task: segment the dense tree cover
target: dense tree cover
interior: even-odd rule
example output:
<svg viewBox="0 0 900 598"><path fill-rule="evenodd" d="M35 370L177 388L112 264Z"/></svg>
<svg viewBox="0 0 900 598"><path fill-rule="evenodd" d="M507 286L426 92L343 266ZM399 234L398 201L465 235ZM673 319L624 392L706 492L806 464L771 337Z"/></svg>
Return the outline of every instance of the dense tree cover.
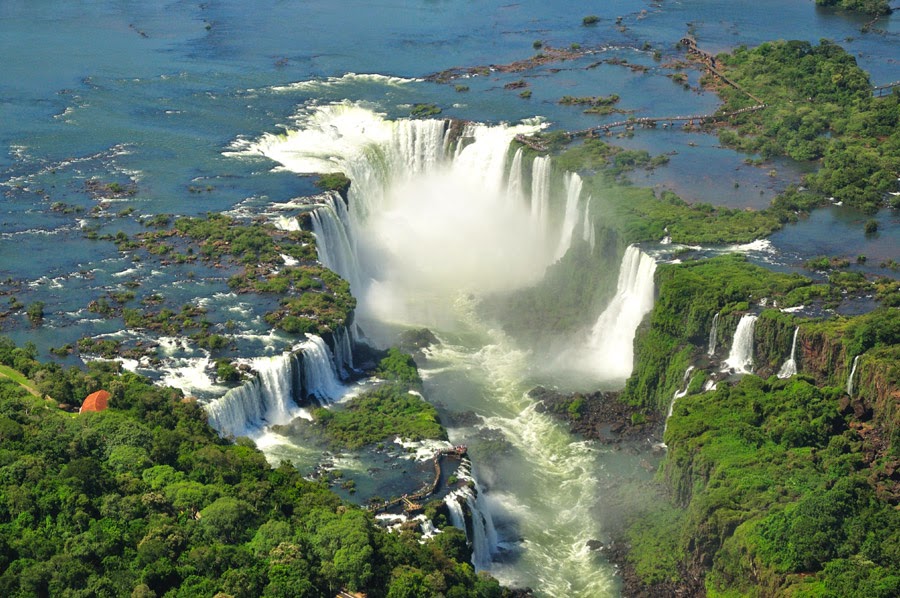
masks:
<svg viewBox="0 0 900 598"><path fill-rule="evenodd" d="M356 449L400 436L403 440L447 439L447 434L441 423L436 409L422 398L418 390L422 385L413 357L392 347L376 368L377 375L389 381L343 403L327 408L321 408L313 410L314 428L329 444L342 449Z"/></svg>
<svg viewBox="0 0 900 598"><path fill-rule="evenodd" d="M663 473L678 505L662 505L631 528L634 549L629 556L645 583L675 579L692 566L707 569L706 586L709 596L764 595L870 597L896 596L900 589L900 510L879 496L871 477L884 460L871 461L872 444L850 417L839 414L840 388L820 388L802 376L784 380L745 376L737 386L722 385L714 392L686 396L677 402L665 436L668 452Z"/></svg>
<svg viewBox="0 0 900 598"><path fill-rule="evenodd" d="M0 378L0 596L214 596L334 596L338 589L363 590L371 596L502 596L498 582L475 573L470 565L457 560L459 533L421 544L412 532L386 533L369 513L343 503L322 484L304 479L291 465L270 468L263 455L248 443L228 444L207 425L204 410L194 402L184 402L176 391L153 386L137 375L117 372L113 364L96 364L86 372L35 362L33 347L17 348L5 341L0 344L0 362L27 375L36 387L60 401L72 402L101 387L112 392L108 411L75 415L58 410L55 403L33 396L11 379Z"/></svg>
<svg viewBox="0 0 900 598"><path fill-rule="evenodd" d="M421 384L421 381L416 364L411 355L403 352L395 347L391 347L388 351L387 355L381 360L376 371L376 375L387 380L391 380L411 385Z"/></svg>
<svg viewBox="0 0 900 598"><path fill-rule="evenodd" d="M732 122L737 129L723 129L719 136L724 143L766 157L785 155L797 160L818 160L821 168L805 180L816 194L815 202L830 197L870 212L882 205L888 192L896 189L896 179L900 169L900 95L895 94L882 98L873 97L868 75L856 65L855 58L835 44L823 39L817 47L805 41L781 41L764 43L754 49L738 48L731 55L719 55L720 65L730 79L767 105L766 109L733 117ZM717 90L725 102L722 111L729 112L758 102L742 91L722 84ZM798 207L787 203L784 208Z"/></svg>
<svg viewBox="0 0 900 598"><path fill-rule="evenodd" d="M382 385L331 409L320 408L313 411L314 422L328 441L340 448L355 449L399 436L405 440L439 439L446 440L446 432L440 423L436 409L418 395L409 391L406 385L394 383Z"/></svg>
<svg viewBox="0 0 900 598"><path fill-rule="evenodd" d="M892 11L888 0L816 0L816 4L820 6L838 7L847 10L859 12L872 15L883 15L890 14Z"/></svg>

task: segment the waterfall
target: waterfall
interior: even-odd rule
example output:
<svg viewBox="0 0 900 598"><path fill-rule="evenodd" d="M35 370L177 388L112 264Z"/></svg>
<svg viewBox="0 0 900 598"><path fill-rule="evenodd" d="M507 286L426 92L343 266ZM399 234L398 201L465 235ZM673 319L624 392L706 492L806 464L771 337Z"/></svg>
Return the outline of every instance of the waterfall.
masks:
<svg viewBox="0 0 900 598"><path fill-rule="evenodd" d="M582 239L588 243L592 251L594 250L596 241L595 238L595 231L593 223L590 218L590 206L591 196L588 196L585 202L584 214L582 218L583 226Z"/></svg>
<svg viewBox="0 0 900 598"><path fill-rule="evenodd" d="M754 329L757 316L750 314L745 314L739 322L735 334L731 350L728 357L725 362L726 367L732 369L737 373L751 373L753 366L754 336Z"/></svg>
<svg viewBox="0 0 900 598"><path fill-rule="evenodd" d="M683 388L675 391L668 407L666 418L664 423L663 438L667 429L669 419L672 415L676 401L686 395L690 387L691 373L694 369L693 364L685 370L682 381ZM663 442L659 444L664 448L667 445Z"/></svg>
<svg viewBox="0 0 900 598"><path fill-rule="evenodd" d="M223 396L205 405L210 425L222 435L234 437L252 435L266 425L284 424L290 422L300 409L295 400L300 397L301 389L296 383L299 366L297 357L291 352L286 352L279 356L254 359L251 364L256 376L241 386L230 390Z"/></svg>
<svg viewBox="0 0 900 598"><path fill-rule="evenodd" d="M523 173L522 162L523 150L520 146L515 153L509 171L507 182L507 198L509 205L520 205L524 202Z"/></svg>
<svg viewBox="0 0 900 598"><path fill-rule="evenodd" d="M347 208L342 198L337 193L329 193L324 196L323 203L312 212L311 217L313 228L316 238L316 245L319 261L325 266L335 272L350 283L351 290L356 291L361 289L360 271L355 247L353 241L354 237L350 229L350 221Z"/></svg>
<svg viewBox="0 0 900 598"><path fill-rule="evenodd" d="M329 349L321 337L314 335L308 335L308 340L298 346L303 351L303 378L305 394L316 398L321 401L328 401L336 399L343 395L345 390L339 381L334 360Z"/></svg>
<svg viewBox="0 0 900 598"><path fill-rule="evenodd" d="M796 349L799 330L799 326L797 326L794 331L790 355L789 359L783 364L777 375L778 378L785 379L797 374L796 357Z"/></svg>
<svg viewBox="0 0 900 598"><path fill-rule="evenodd" d="M633 339L638 326L646 314L652 309L654 297L654 277L656 262L648 255L632 244L627 248L619 271L616 294L593 326L588 343L588 357L592 362L594 370L611 379L626 379L633 369Z"/></svg>
<svg viewBox="0 0 900 598"><path fill-rule="evenodd" d="M448 508L450 516L451 524L461 530L466 531L466 526L464 513L459 498L462 496L461 491L457 490L448 494L445 499L444 502Z"/></svg>
<svg viewBox="0 0 900 598"><path fill-rule="evenodd" d="M714 356L715 351L717 342L718 328L718 323L720 315L718 311L714 316L712 323L711 329L709 334L708 345L708 356L710 357Z"/></svg>
<svg viewBox="0 0 900 598"><path fill-rule="evenodd" d="M340 384L332 355L322 338L309 334L308 340L296 346L290 351L274 357L261 357L253 359L250 364L255 374L253 378L205 405L210 425L223 436L253 436L265 426L290 423L300 412L299 403L311 395L322 401L337 399L344 394L344 387ZM302 367L298 357L297 352L302 353Z"/></svg>
<svg viewBox="0 0 900 598"><path fill-rule="evenodd" d="M456 527L466 532L468 539L472 546L473 551L472 562L477 571L484 570L490 567L492 557L497 550L498 540L490 512L481 505L480 494L476 486L475 491L468 487L463 487L448 494L444 501L450 513L451 523ZM461 501L466 503L471 519L471 531L466 524L465 513L462 506Z"/></svg>
<svg viewBox="0 0 900 598"><path fill-rule="evenodd" d="M580 176L574 173L566 172L564 179L564 184L566 195L566 204L560 237L555 254L555 260L561 259L570 248L574 231L578 223L579 215L579 201L583 186L583 182Z"/></svg>
<svg viewBox="0 0 900 598"><path fill-rule="evenodd" d="M333 353L335 362L336 370L341 379L345 379L351 376L354 368L352 349L352 342L347 327L341 327L333 334L334 342L334 349Z"/></svg>
<svg viewBox="0 0 900 598"><path fill-rule="evenodd" d="M550 182L550 158L545 156L538 156L533 160L532 167L531 210L531 215L535 228L539 234L543 234L546 229L546 222L549 212Z"/></svg>
<svg viewBox="0 0 900 598"><path fill-rule="evenodd" d="M846 391L848 395L852 398L853 397L854 387L853 381L857 369L858 361L860 357L858 354L853 360L851 371L848 377Z"/></svg>

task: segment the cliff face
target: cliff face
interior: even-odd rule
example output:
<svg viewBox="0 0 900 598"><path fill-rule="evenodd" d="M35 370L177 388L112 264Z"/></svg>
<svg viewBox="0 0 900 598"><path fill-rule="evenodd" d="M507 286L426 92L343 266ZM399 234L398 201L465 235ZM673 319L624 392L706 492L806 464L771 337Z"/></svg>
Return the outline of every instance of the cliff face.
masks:
<svg viewBox="0 0 900 598"><path fill-rule="evenodd" d="M710 263L663 266L658 271L659 300L635 339L636 365L622 398L649 411L666 412L676 390L682 390L685 367L694 365L689 393L676 402L665 433L667 452L661 475L673 503L647 515L629 531L629 562L650 590L663 579L701 585L715 595L778 595L838 588L838 594L850 595L896 570L895 542L900 536L900 346L900 310L883 308L862 316L810 319L776 309L759 309L762 297L782 299L797 281L772 273L762 273L739 259L729 258ZM756 313L753 343L753 374L735 378L719 370L732 346L738 322L745 313ZM796 330L795 375L782 379L777 377L790 354ZM714 356L708 356L713 320L718 313Z"/></svg>

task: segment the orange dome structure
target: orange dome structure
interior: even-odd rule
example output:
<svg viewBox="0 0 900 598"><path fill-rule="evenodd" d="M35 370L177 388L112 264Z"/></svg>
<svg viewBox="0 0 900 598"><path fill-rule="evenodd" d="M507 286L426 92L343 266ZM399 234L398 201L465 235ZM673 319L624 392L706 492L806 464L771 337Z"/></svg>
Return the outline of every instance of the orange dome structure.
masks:
<svg viewBox="0 0 900 598"><path fill-rule="evenodd" d="M78 412L81 413L89 411L93 411L97 412L105 410L108 408L108 401L111 396L109 392L101 389L87 396Z"/></svg>

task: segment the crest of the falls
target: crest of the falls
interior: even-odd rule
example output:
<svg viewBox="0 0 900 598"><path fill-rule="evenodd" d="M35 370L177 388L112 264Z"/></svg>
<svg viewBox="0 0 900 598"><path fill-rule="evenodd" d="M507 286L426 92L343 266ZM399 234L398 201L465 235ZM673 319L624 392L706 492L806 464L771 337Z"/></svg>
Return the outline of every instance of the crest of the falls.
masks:
<svg viewBox="0 0 900 598"><path fill-rule="evenodd" d="M731 349L728 357L724 363L727 369L732 369L737 373L743 374L752 373L753 367L754 337L754 329L757 316L752 314L745 314L740 320L736 329Z"/></svg>
<svg viewBox="0 0 900 598"><path fill-rule="evenodd" d="M643 318L653 308L654 294L654 276L656 268L656 260L633 245L627 248L620 267L615 295L596 321L590 333L583 359L587 359L586 368L605 379L616 380L624 380L630 375L633 367L633 341L636 330Z"/></svg>
<svg viewBox="0 0 900 598"><path fill-rule="evenodd" d="M778 378L784 379L789 378L797 373L796 356L796 349L799 330L799 325L794 331L790 355L788 360L784 363L777 374Z"/></svg>

